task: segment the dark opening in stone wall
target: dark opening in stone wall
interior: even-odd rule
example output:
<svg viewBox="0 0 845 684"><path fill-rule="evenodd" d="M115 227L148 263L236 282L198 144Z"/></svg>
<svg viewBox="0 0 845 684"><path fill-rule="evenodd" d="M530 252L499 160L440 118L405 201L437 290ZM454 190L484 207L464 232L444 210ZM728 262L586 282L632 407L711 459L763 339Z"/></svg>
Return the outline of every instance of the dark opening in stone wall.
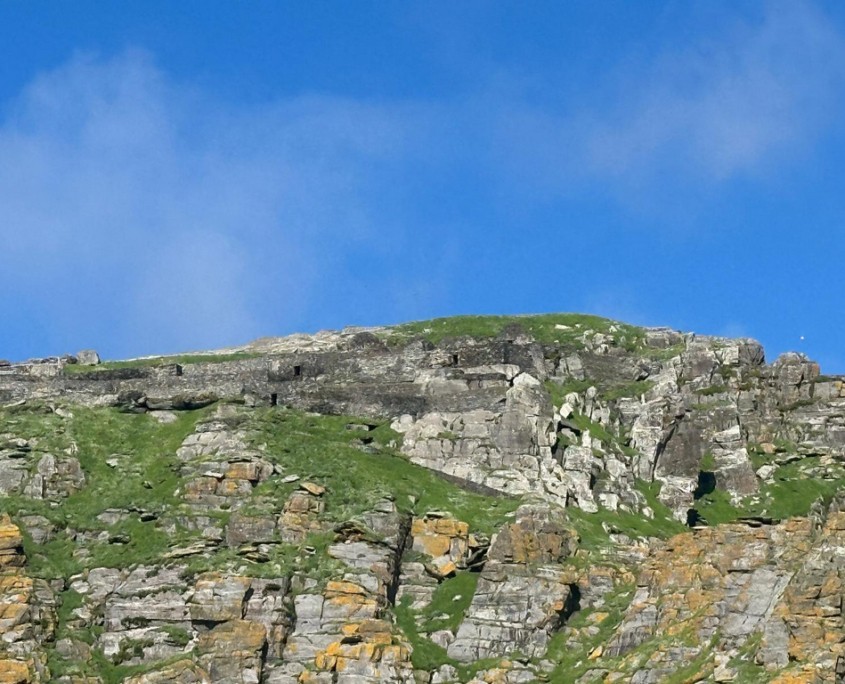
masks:
<svg viewBox="0 0 845 684"><path fill-rule="evenodd" d="M716 488L716 478L715 473L708 471L699 471L697 486L693 493L694 500L697 500L708 494L712 493Z"/></svg>

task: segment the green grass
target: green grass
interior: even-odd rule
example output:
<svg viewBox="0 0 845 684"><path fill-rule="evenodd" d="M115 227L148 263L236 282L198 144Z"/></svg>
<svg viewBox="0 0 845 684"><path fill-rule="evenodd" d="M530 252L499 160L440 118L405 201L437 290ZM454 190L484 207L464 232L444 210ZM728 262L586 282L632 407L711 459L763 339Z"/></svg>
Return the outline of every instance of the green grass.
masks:
<svg viewBox="0 0 845 684"><path fill-rule="evenodd" d="M795 442L789 439L781 437L773 439L773 443L775 446L777 451L780 452L792 453L797 450L798 446Z"/></svg>
<svg viewBox="0 0 845 684"><path fill-rule="evenodd" d="M649 358L656 360L667 361L680 355L685 351L686 347L685 342L681 342L666 348L660 349L657 348L648 350L646 354Z"/></svg>
<svg viewBox="0 0 845 684"><path fill-rule="evenodd" d="M761 644L763 636L762 632L754 632L739 649L738 655L730 660L729 666L736 669L737 675L735 681L745 684L763 684L772 680L778 672L772 671L767 671L765 667L754 662L754 657Z"/></svg>
<svg viewBox="0 0 845 684"><path fill-rule="evenodd" d="M643 667L658 651L666 653L673 647L682 646L689 647L699 645L696 631L688 627L673 635L657 633L629 651L618 656L605 655L595 660L589 660L589 655L595 648L607 644L622 622L629 604L635 593L635 585L619 585L605 598L605 605L600 608L582 610L570 619L567 626L552 638L546 655L556 666L549 676L549 682L574 682L591 672L628 675L619 681L628 681L631 674L642 671ZM679 668L659 680L668 684L687 684L693 681L704 681L694 676L700 672L709 673L713 650L719 638L715 637L708 643L703 645L700 652L690 661L676 664ZM595 612L606 613L606 617L598 623L596 633L591 636L584 632L585 628L593 624L590 618ZM588 681L606 681L603 679L589 679ZM576 643L570 644L573 636Z"/></svg>
<svg viewBox="0 0 845 684"><path fill-rule="evenodd" d="M138 665L122 665L113 663L96 651L92 651L92 664L96 669L95 671L101 679L103 684L121 684L129 677L161 669L168 665L176 662L185 658L186 654L179 654L169 658L151 663Z"/></svg>
<svg viewBox="0 0 845 684"><path fill-rule="evenodd" d="M53 644L48 644L45 650L52 681L63 676L77 676L93 678L104 684L120 684L132 676L157 670L185 658L188 654L179 654L166 659L139 665L124 665L113 662L94 648L88 661L68 661L57 653ZM140 655L142 643L129 641L125 645L117 659ZM175 627L164 627L164 631L173 630L171 637L177 643L188 637L187 632ZM80 638L79 634L71 632L70 636ZM189 639L183 645L188 644Z"/></svg>
<svg viewBox="0 0 845 684"><path fill-rule="evenodd" d="M0 411L0 430L33 440L38 449L26 457L34 466L44 449L59 455L72 445L87 479L84 487L62 500L59 506L18 496L0 498L0 508L15 515L38 514L48 518L56 530L55 538L39 546L24 534L29 573L37 577L65 579L90 567L122 567L161 563L162 555L173 547L199 540L199 533L181 530L171 539L155 519L143 522L137 511L110 525L96 518L107 509L138 509L155 514L159 520L190 513L176 493L184 484L176 451L200 421L211 415L215 408L179 413L176 423L162 425L149 415L73 406L68 418L41 407ZM474 494L409 461L396 450L402 439L385 421L364 435L373 440L374 454L355 448L363 434L345 428L359 418L312 415L285 409L260 409L231 417L232 426L246 430L265 451L265 457L287 472L326 486L326 530L309 535L302 544L270 544L266 562L252 562L224 545L181 560L186 583L201 572L246 567L247 574L257 577L277 577L297 573L322 582L342 575L346 566L328 556L328 548L335 538L330 523L342 522L370 510L380 497L392 497L402 511L423 513L434 509L447 510L468 523L474 532L490 534L500 527L519 504L519 499ZM467 571L443 583L436 593L434 611L425 615L429 627L437 627L439 613L450 613L443 626L456 627L468 605L478 576ZM107 684L161 665L129 666L109 661L95 650L89 663L67 662L49 645L46 650L54 676L76 673L99 677ZM284 484L278 476L256 487L243 511L278 516L286 499L299 483ZM84 598L69 589L61 594L57 633L96 643L95 627L80 630L72 614ZM443 650L420 636L415 653L417 661L443 661ZM189 635L181 630L170 635L177 644L187 643ZM229 513L212 511L208 514L225 523ZM127 644L127 649L141 648L142 644ZM114 468L106 462L114 458L118 461ZM86 546L87 556L78 554Z"/></svg>
<svg viewBox="0 0 845 684"><path fill-rule="evenodd" d="M786 405L780 407L781 411L785 413L793 411L815 405L818 401L815 399L808 398L806 399L800 399L796 401Z"/></svg>
<svg viewBox="0 0 845 684"><path fill-rule="evenodd" d="M621 533L633 538L666 538L688 530L688 528L672 518L666 518L656 515L653 520L637 514L619 511L616 512L602 509L595 513L587 513L575 508L567 508L567 514L570 521L578 532L581 540L580 547L587 550L607 548L613 546L608 533L602 525L606 525L616 533Z"/></svg>
<svg viewBox="0 0 845 684"><path fill-rule="evenodd" d="M743 510L734 506L731 502L731 497L726 491L717 489L695 501L693 507L706 522L710 526L731 522L735 520L743 515Z"/></svg>
<svg viewBox="0 0 845 684"><path fill-rule="evenodd" d="M689 684L693 682L706 681L704 678L709 677L713 671L713 649L719 639L715 636L706 647L690 662L685 664L680 668L664 679L665 684Z"/></svg>
<svg viewBox="0 0 845 684"><path fill-rule="evenodd" d="M601 398L607 401L615 401L624 398L636 398L641 396L646 393L654 387L654 382L645 380L635 381L621 385L616 386L600 393Z"/></svg>
<svg viewBox="0 0 845 684"><path fill-rule="evenodd" d="M599 440L607 445L611 445L620 441L619 437L609 432L605 427L598 423L592 421L585 415L578 413L574 413L569 417L569 421L577 427L582 432L588 432L594 438Z"/></svg>
<svg viewBox="0 0 845 684"><path fill-rule="evenodd" d="M245 566L250 577L271 579L295 574L306 577L316 582L316 588L323 589L328 580L341 577L347 568L344 564L328 555L328 549L335 536L332 531L310 533L301 543L278 543L269 545L268 558L265 562L251 561L238 554L236 549L221 547L209 552L190 556L184 560L185 569L182 576L186 582L192 582L200 574L211 571L229 570ZM310 551L304 552L307 547Z"/></svg>
<svg viewBox="0 0 845 684"><path fill-rule="evenodd" d="M410 605L410 600L406 597L395 606L394 610L397 624L411 644L412 649L411 660L416 669L432 671L447 663L457 667L458 663L449 657L445 649L420 634L416 622L415 614Z"/></svg>
<svg viewBox="0 0 845 684"><path fill-rule="evenodd" d="M703 397L713 396L725 393L731 389L721 384L715 384L696 390L696 394Z"/></svg>
<svg viewBox="0 0 845 684"><path fill-rule="evenodd" d="M568 347L581 346L579 340L586 331L599 332L613 336L614 342L619 346L632 351L644 348L644 334L642 328L591 315L567 313L514 316L459 316L408 323L393 327L388 332L388 340L398 342L420 335L436 345L445 339L467 336L478 338L496 337L510 329L519 329L531 335L540 342ZM557 325L568 326L570 329L557 329ZM610 328L616 326L616 331L611 333Z"/></svg>
<svg viewBox="0 0 845 684"><path fill-rule="evenodd" d="M454 577L440 583L434 592L431 603L420 612L420 618L421 630L426 633L447 629L454 631L458 628L474 596L480 573L467 571L457 573Z"/></svg>
<svg viewBox="0 0 845 684"><path fill-rule="evenodd" d="M417 615L410 605L410 600L406 597L394 607L394 613L396 617L396 624L405 635L412 647L411 660L415 669L432 671L446 664L453 666L457 670L459 682L468 682L480 671L494 666L500 662L502 658L493 658L483 659L469 664L456 661L448 656L446 649L436 644L422 634L417 625Z"/></svg>
<svg viewBox="0 0 845 684"><path fill-rule="evenodd" d="M637 454L636 450L629 445L628 439L625 435L612 432L601 424L593 421L588 417L578 412L574 412L569 416L568 421L574 426L577 431L589 433L591 437L602 442L605 449L617 450L629 458L634 458ZM561 445L567 445L567 441L561 441Z"/></svg>
<svg viewBox="0 0 845 684"><path fill-rule="evenodd" d="M654 513L654 520L658 522L663 533L670 535L687 530L686 526L679 523L674 519L671 509L659 500L659 494L662 487L662 483L658 481L648 482L638 479L635 484L636 489L643 495L648 505Z"/></svg>
<svg viewBox="0 0 845 684"><path fill-rule="evenodd" d="M66 433L67 427L67 420L56 413L49 407L35 403L27 404L0 409L0 434L8 433L34 442L33 451L33 458L45 452L53 452L60 451L69 446L69 438Z"/></svg>
<svg viewBox="0 0 845 684"><path fill-rule="evenodd" d="M575 613L562 630L553 635L549 643L545 657L555 663L555 667L548 677L550 682L566 682L575 681L593 667L604 667L604 662L595 662L588 660L588 656L597 646L607 643L622 621L634 594L635 586L622 584L616 587L606 596L603 607L592 609L585 609ZM606 617L599 623L597 633L590 637L580 640L577 648L572 648L566 643L574 630L582 630L591 624L590 616L596 612L607 613Z"/></svg>
<svg viewBox="0 0 845 684"><path fill-rule="evenodd" d="M667 538L689 530L687 527L673 518L671 510L658 500L660 483L648 483L637 480L637 489L641 492L654 513L654 517L650 519L638 514L621 511L612 511L601 508L595 513L587 513L576 508L566 508L567 517L578 532L580 539L579 548L589 551L608 548L613 545L605 527L633 538Z"/></svg>
<svg viewBox="0 0 845 684"><path fill-rule="evenodd" d="M92 544L92 554L88 564L93 567L123 567L130 559L132 564L151 564L156 562L171 548L172 539L152 522L142 522L136 514L132 516L109 527L110 538L109 542Z"/></svg>
<svg viewBox="0 0 845 684"><path fill-rule="evenodd" d="M110 526L96 519L104 510L134 507L155 513L162 520L187 511L175 491L184 484L176 451L198 422L210 416L215 408L179 413L176 423L160 424L149 415L122 413L114 409L71 407L72 417L64 417L43 406L31 405L0 410L0 431L33 440L34 450L25 458L32 468L46 451L60 456L72 445L87 478L86 485L56 505L19 496L0 498L0 508L17 517L28 514L45 515L56 529L55 539L39 546L24 534L27 572L37 577L65 579L87 567L123 567L160 562L162 554L173 546L200 538L198 533L179 532L174 540L167 537L155 519L143 523L137 512ZM256 446L262 445L266 459L301 478L299 482L284 484L278 476L256 487L244 511L277 516L287 497L302 481L311 480L327 487L325 520L332 524L362 515L381 497L392 497L400 510L419 515L433 509L446 510L470 524L471 531L490 534L501 527L520 503L518 499L470 493L433 472L413 464L396 449L402 438L383 421L367 433L345 429L348 423L362 422L354 417L314 415L288 409L264 408L238 413L232 421L248 432ZM755 514L782 518L806 514L817 499L826 499L845 487L845 469L833 465L833 480L816 477L820 459L810 457L778 467L772 483L763 485L755 503L751 497L735 507L726 493L718 490L695 502L700 514L712 525ZM431 605L416 614L406 605L396 606L397 621L414 647L414 667L431 670L446 662L455 665L464 679L496 661L463 665L453 662L443 650L424 636L433 630L458 628L472 598L478 578L477 573L461 572L437 586ZM310 535L303 544L273 544L267 562L252 562L225 547L185 559L187 579L203 571L246 566L248 574L258 577L276 577L296 572L322 581L342 574L344 567L326 555L334 533L330 529ZM653 519L630 513L601 510L592 515L571 507L566 515L581 537L580 552L570 563L593 562L612 546L608 530L637 538L665 538L687 530L658 499L659 484L638 482L637 487L655 514ZM597 664L586 662L586 655L619 625L631 588L621 587L608 598L609 617L601 623L599 635L584 642L581 649L567 649L562 634L554 637L548 651L562 681ZM46 650L54 678L74 671L101 677L104 684L160 665L132 667L111 663L96 652L88 664L65 662L49 644ZM68 589L60 593L57 638L71 635L94 644L99 627L77 630L72 611L81 605L84 597ZM607 444L624 448L624 440L576 413L573 422ZM572 628L585 623L589 612L581 611L569 620ZM361 438L372 438L373 453L356 448ZM173 627L174 643L187 643L188 634ZM114 543L91 540L105 531ZM115 468L105 462L117 453L120 463ZM782 442L781 452L796 448L794 444ZM88 558L74 554L87 545ZM225 523L227 512L211 513ZM754 681L758 673L749 669L747 681ZM661 644L652 639L642 652ZM706 456L701 467L715 465ZM77 533L87 534L87 541L72 536ZM313 547L313 553L303 553L303 546Z"/></svg>
<svg viewBox="0 0 845 684"><path fill-rule="evenodd" d="M401 437L385 424L368 433L379 447L377 453L368 453L354 447L353 441L360 435L345 428L354 418L341 416L317 416L286 409L255 409L250 420L255 442L266 446L265 458L281 466L285 473L297 474L304 480L311 480L325 486L326 518L339 523L371 509L378 499L386 496L394 498L398 509L421 514L429 510L448 510L457 518L468 522L472 531L490 534L499 528L519 505L519 500L505 496L495 497L469 492L437 475L432 471L413 464L389 444L398 442ZM299 484L284 484L279 477L257 486L255 496L283 501Z"/></svg>
<svg viewBox="0 0 845 684"><path fill-rule="evenodd" d="M261 354L250 352L236 352L227 354L189 354L146 358L118 361L105 361L95 366L72 364L64 366L64 372L71 375L129 368L146 368L157 367L174 364L185 365L201 363L219 363L252 359L261 357Z"/></svg>
<svg viewBox="0 0 845 684"><path fill-rule="evenodd" d="M583 380L572 380L565 383L561 383L550 380L545 381L545 387L552 399L553 405L558 408L562 406L567 395L573 392L581 394L595 384L592 380L587 379Z"/></svg>
<svg viewBox="0 0 845 684"><path fill-rule="evenodd" d="M67 623L73 619L73 612L83 605L84 596L72 589L68 589L60 593L57 611L57 621L58 627L57 638L62 638L68 636L75 636L73 632L66 629Z"/></svg>
<svg viewBox="0 0 845 684"><path fill-rule="evenodd" d="M738 370L730 366L724 365L720 365L717 370L717 372L722 378L726 380L730 380L735 378Z"/></svg>
<svg viewBox="0 0 845 684"><path fill-rule="evenodd" d="M82 569L82 564L73 557L78 545L66 531L95 533L107 529L111 536L125 540L122 544L95 542L89 545L92 557L87 563L108 567L120 567L156 560L169 544L169 540L153 521L142 523L136 513L112 527L96 519L99 514L109 509L122 509L132 506L160 514L179 503L174 494L180 482L175 454L178 447L205 411L182 412L174 423L165 425L144 414L125 414L113 409L94 409L75 406L72 410L73 418L62 418L56 414L0 412L0 431L38 440L39 448L49 448L58 455L72 444L86 478L85 485L62 501L60 506L20 496L0 497L0 510L6 510L16 516L38 514L48 518L57 531L55 538L42 545L36 545L24 534L24 548L28 558L28 569L34 576L47 578L66 577ZM119 453L120 465L112 469L105 461ZM33 453L30 460L34 465L40 457L41 453Z"/></svg>
<svg viewBox="0 0 845 684"><path fill-rule="evenodd" d="M180 647L185 647L191 640L191 635L183 628L172 625L162 625L160 628L162 632L166 633L171 641L176 645Z"/></svg>
<svg viewBox="0 0 845 684"><path fill-rule="evenodd" d="M708 451L703 456L699 467L701 471L712 472L715 470L716 466L715 455L714 457L713 453Z"/></svg>
<svg viewBox="0 0 845 684"><path fill-rule="evenodd" d="M22 527L23 546L27 559L27 573L35 577L47 579L67 578L82 571L85 566L73 556L78 547L74 539L61 527L53 539L37 545ZM65 525L61 511L49 510L47 502L34 502L30 499L17 496L0 497L0 511L4 511L13 516L13 521L18 515L33 514L53 514L45 517L51 518L54 525Z"/></svg>
<svg viewBox="0 0 845 684"><path fill-rule="evenodd" d="M845 471L839 468L839 477L832 479L821 479L810 475L806 470L818 464L818 458L807 458L777 467L773 475L773 482L763 484L760 489L759 502L748 506L748 513L756 515L766 515L778 519L807 515L813 503L819 500L828 501L838 492L845 488Z"/></svg>
<svg viewBox="0 0 845 684"><path fill-rule="evenodd" d="M88 567L123 567L157 562L172 546L198 540L199 533L183 531L171 539L157 522L173 515L188 513L175 493L183 484L176 452L184 439L213 408L179 413L176 423L160 424L147 414L126 414L113 409L72 408L72 419L41 409L0 411L0 433L6 432L37 441L38 447L59 455L72 444L87 479L84 487L62 500L60 507L21 496L0 497L0 508L15 515L43 514L57 530L53 539L39 546L24 534L29 571L36 577L65 578ZM469 523L473 531L490 534L503 524L520 503L517 499L474 494L409 461L394 448L402 439L384 423L367 433L380 451L368 454L354 446L361 433L345 429L355 418L320 416L276 409L255 411L243 420L258 442L266 445L268 460L283 466L285 473L295 473L326 486L327 522L340 522L365 512L381 497L393 497L401 510L423 513L435 509L447 510ZM303 557L301 545L280 544L273 546L268 563L254 563L254 575L272 575L296 567L322 576L338 569L323 553L332 539L330 532L306 540L316 551ZM278 476L257 487L247 508L276 515L297 483L284 484ZM186 561L195 572L252 563L225 548ZM96 519L105 510L129 508L149 512L159 520L142 521L137 511L111 525ZM88 557L79 557L79 532L88 535ZM33 465L41 456L40 450L27 456ZM229 514L210 512L224 524ZM105 461L118 458L116 468ZM95 539L106 531L108 540Z"/></svg>
<svg viewBox="0 0 845 684"><path fill-rule="evenodd" d="M800 460L776 467L771 483L761 483L759 494L747 497L734 505L728 492L718 489L697 500L693 506L710 526L732 522L743 516L765 516L780 520L792 517L807 515L815 502L819 500L826 502L845 487L845 469L835 465L830 479L815 477L811 471L818 463L818 457L807 457ZM754 451L751 458L756 468L767 460Z"/></svg>
<svg viewBox="0 0 845 684"><path fill-rule="evenodd" d="M606 402L614 402L620 399L640 397L653 387L654 383L646 380L619 384L613 383L603 383L597 380L585 379L583 380L572 380L562 383L551 380L546 380L544 385L552 400L553 406L557 408L562 406L567 395L573 392L581 394L587 391L590 387L595 386L598 392L599 399Z"/></svg>

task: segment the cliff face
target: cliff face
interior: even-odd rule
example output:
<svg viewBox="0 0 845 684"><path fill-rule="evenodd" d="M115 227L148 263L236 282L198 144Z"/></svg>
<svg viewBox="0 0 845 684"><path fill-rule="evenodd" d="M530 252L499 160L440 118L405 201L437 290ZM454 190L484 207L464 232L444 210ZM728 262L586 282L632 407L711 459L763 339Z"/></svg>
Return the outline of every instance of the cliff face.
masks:
<svg viewBox="0 0 845 684"><path fill-rule="evenodd" d="M49 359L0 367L0 682L534 682L845 682L845 626L842 606L845 547L845 385L796 353L766 364L759 343L633 327L584 315L450 319L404 326L264 340L221 353L96 365L96 357Z"/></svg>

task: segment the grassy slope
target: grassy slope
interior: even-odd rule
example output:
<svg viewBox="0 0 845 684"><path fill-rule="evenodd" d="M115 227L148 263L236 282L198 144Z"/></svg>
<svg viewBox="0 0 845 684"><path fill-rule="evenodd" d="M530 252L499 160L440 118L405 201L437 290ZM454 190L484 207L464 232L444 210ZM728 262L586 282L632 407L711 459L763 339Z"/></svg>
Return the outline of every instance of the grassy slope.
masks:
<svg viewBox="0 0 845 684"><path fill-rule="evenodd" d="M44 407L31 406L0 410L0 432L32 440L36 448L26 457L31 471L44 453L76 455L86 475L86 485L56 506L19 495L0 497L0 508L17 520L28 514L44 515L56 529L54 540L38 545L26 536L27 572L37 577L66 579L88 567L122 567L158 563L174 542L154 520L142 522L138 512L111 526L96 518L107 509L137 509L157 515L159 521L186 511L175 493L183 485L176 451L184 439L213 408L180 413L177 422L164 426L148 415L121 413L115 410L72 407L66 418ZM354 418L314 416L293 411L271 409L252 412L244 426L266 450L265 457L285 471L327 486L325 519L338 523L365 512L382 496L393 498L400 510L421 513L434 509L447 510L471 524L472 529L490 534L503 523L520 502L507 497L490 497L470 493L401 457L395 446L398 436L383 424L365 435L374 439L368 452L356 447L362 433L345 428ZM310 536L302 545L278 544L267 563L250 563L248 573L258 576L288 574L296 570L317 577L343 573L339 565L323 554L333 535L329 532ZM295 483L284 484L278 476L257 487L252 494L251 510L277 515ZM70 589L60 594L58 635L72 634L93 644L100 629L81 630L70 626L82 598ZM232 569L246 562L231 549L223 547L187 560L189 570ZM101 676L105 682L117 682L142 668L113 665L98 655L79 671ZM55 675L80 669L78 664L65 662L48 645L48 658ZM199 540L199 534L182 530L175 539L180 545ZM300 553L305 545L317 548L315 555ZM117 458L117 468L106 463Z"/></svg>
<svg viewBox="0 0 845 684"><path fill-rule="evenodd" d="M448 510L455 516L470 523L472 529L489 534L496 530L520 502L507 497L491 497L468 492L440 477L434 472L413 464L392 445L398 445L401 437L384 424L363 436L373 439L379 450L371 454L355 447L354 443L363 433L346 429L346 425L357 420L351 417L306 415L298 412L266 409L255 412L255 442L265 445L268 457L289 472L320 483L327 487L327 517L338 522L369 510L378 499L385 496L393 497L399 510L423 513L429 510ZM255 493L283 498L297 486L274 479L258 487Z"/></svg>
<svg viewBox="0 0 845 684"><path fill-rule="evenodd" d="M148 416L123 414L110 410L72 407L73 418L63 418L50 411L30 408L0 411L0 431L38 440L39 449L32 462L45 450L58 454L74 444L88 480L86 488L68 497L58 508L18 497L0 498L0 507L17 517L30 512L44 515L60 530L55 539L38 548L27 538L28 570L37 577L67 577L85 567L127 565L156 562L172 541L152 522L141 522L137 514L110 528L95 519L103 510L133 505L165 516L181 506L173 493L181 484L174 452L209 410L182 413L174 425L159 425ZM255 411L248 421L256 443L266 447L266 457L285 471L326 485L327 519L340 522L368 510L379 497L392 496L401 510L418 513L441 508L470 523L473 530L493 533L519 504L518 500L469 494L431 472L408 462L395 448L399 437L383 424L369 434L377 451L368 454L353 443L362 433L345 429L355 418L305 415L297 412L267 409ZM398 341L421 335L434 342L463 335L491 338L516 324L543 342L575 347L586 330L613 334L618 346L643 351L642 330L596 317L573 314L554 314L542 316L471 316L405 324L389 331L389 340ZM806 514L814 501L845 487L845 476L827 480L814 477L812 458L777 467L773 483L764 486L759 496L734 506L717 493L698 501L699 512L712 524L733 520L740 515L763 514L779 518ZM419 616L420 629L408 606L397 606L397 619L415 646L415 664L428 667L450 662L443 651L419 633L457 625L470 601L477 575L462 573L440 585L433 604ZM651 485L639 485L656 512L654 520L602 510L592 515L572 509L570 518L582 536L583 562L610 546L608 528L636 537L666 537L683 530L657 502ZM253 565L254 574L302 571L318 574L340 570L319 553L330 541L330 533L305 541L319 550L317 555L303 559L297 548L280 544L270 563ZM276 510L297 484L284 484L276 477L254 490L254 511L267 511L268 500ZM251 353L220 356L169 357L103 364L99 369L252 358ZM74 558L78 545L61 532L66 529L92 533L104 531L129 541L123 544L88 542L90 558ZM556 637L548 654L559 665L556 673L582 671L588 651L569 652ZM618 623L628 595L626 586L610 597L609 612L590 648L599 643ZM244 560L226 548L193 562L194 571L243 565ZM118 681L130 671L94 659L95 667L107 682ZM65 591L59 617L60 635L80 597ZM603 399L640 395L649 389L648 383L631 383ZM548 387L557 404L568 391L583 391L591 382L584 381L568 386ZM119 469L104 462L114 454L123 455ZM90 367L68 366L68 372L92 371ZM574 617L573 628L589 617L586 613ZM461 669L462 678L477 669L479 665ZM179 541L188 542L192 536L186 533ZM601 426L582 425L592 431Z"/></svg>
<svg viewBox="0 0 845 684"><path fill-rule="evenodd" d="M444 339L465 336L480 338L496 337L510 328L519 328L541 342L569 347L577 343L586 331L611 334L611 328L615 328L613 335L621 347L633 349L641 347L644 339L642 328L596 316L571 313L513 316L459 316L402 324L389 329L387 338L398 341L416 336L422 336L436 344Z"/></svg>

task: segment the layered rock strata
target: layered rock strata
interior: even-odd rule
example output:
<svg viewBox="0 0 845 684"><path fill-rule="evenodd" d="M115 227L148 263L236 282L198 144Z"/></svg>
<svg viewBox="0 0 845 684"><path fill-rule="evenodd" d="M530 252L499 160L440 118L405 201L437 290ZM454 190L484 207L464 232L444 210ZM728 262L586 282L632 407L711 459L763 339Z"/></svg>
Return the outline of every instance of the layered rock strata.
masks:
<svg viewBox="0 0 845 684"><path fill-rule="evenodd" d="M0 366L0 683L211 682L291 684L295 682L441 684L449 682L845 682L845 618L843 614L845 446L845 384L799 354L785 354L768 365L758 343L567 318L521 324L518 318L491 336L438 337L385 328L264 340L220 356L144 361L110 368L93 354ZM120 500L109 491L122 486L132 499Z"/></svg>

